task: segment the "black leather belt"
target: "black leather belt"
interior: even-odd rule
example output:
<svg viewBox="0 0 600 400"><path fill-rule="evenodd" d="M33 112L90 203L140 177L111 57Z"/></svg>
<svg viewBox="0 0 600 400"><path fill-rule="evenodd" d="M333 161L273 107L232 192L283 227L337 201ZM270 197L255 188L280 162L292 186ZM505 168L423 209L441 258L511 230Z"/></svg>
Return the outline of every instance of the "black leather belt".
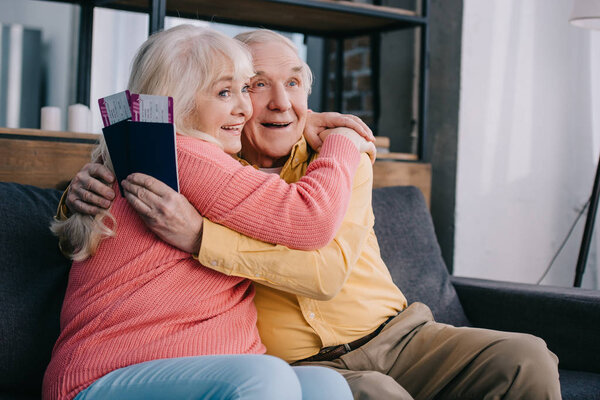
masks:
<svg viewBox="0 0 600 400"><path fill-rule="evenodd" d="M380 333L383 329L396 315L394 315L381 324L376 330L369 334L352 342L345 344L334 346L325 347L318 353L307 358L296 361L295 363L306 362L329 361L336 359L343 355L360 347L368 342Z"/></svg>

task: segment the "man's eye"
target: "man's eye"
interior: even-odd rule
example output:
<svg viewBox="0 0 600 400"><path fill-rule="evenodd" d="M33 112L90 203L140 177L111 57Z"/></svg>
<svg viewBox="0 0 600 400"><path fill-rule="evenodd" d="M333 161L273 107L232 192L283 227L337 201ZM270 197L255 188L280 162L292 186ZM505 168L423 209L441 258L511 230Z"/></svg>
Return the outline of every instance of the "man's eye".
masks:
<svg viewBox="0 0 600 400"><path fill-rule="evenodd" d="M265 83L263 82L258 82L254 83L254 86L257 87L264 87L265 85Z"/></svg>
<svg viewBox="0 0 600 400"><path fill-rule="evenodd" d="M299 84L299 82L295 80L293 80L289 82L289 86L298 86Z"/></svg>

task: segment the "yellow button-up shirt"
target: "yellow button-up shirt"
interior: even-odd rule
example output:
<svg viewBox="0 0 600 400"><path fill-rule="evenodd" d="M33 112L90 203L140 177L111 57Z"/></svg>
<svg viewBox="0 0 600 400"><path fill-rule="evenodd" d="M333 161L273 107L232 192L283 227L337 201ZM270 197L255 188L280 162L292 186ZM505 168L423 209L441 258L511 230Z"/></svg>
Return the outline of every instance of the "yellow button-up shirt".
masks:
<svg viewBox="0 0 600 400"><path fill-rule="evenodd" d="M324 248L312 251L301 251L258 241L205 219L201 247L198 257L199 262L208 267L226 274L248 278L254 281L256 290L255 303L258 310L258 328L268 353L292 362L315 354L323 347L348 343L373 331L388 318L406 307L406 299L393 282L387 268L381 258L378 243L373 229L374 217L371 205L373 173L369 156L363 154L353 182L353 188L348 210L336 237ZM316 157L302 138L294 147L279 176L289 183L297 181L305 174L309 162Z"/></svg>

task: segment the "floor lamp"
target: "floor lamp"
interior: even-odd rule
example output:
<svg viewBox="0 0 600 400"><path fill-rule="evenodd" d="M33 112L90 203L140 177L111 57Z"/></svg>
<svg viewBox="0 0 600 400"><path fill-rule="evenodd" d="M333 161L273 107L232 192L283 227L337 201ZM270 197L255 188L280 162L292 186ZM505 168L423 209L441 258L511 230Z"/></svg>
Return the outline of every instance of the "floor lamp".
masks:
<svg viewBox="0 0 600 400"><path fill-rule="evenodd" d="M573 287L580 287L585 269L590 247L600 194L600 160L599 160L592 191L581 245L576 267L574 282ZM574 0L570 21L575 26L588 29L600 30L600 0Z"/></svg>

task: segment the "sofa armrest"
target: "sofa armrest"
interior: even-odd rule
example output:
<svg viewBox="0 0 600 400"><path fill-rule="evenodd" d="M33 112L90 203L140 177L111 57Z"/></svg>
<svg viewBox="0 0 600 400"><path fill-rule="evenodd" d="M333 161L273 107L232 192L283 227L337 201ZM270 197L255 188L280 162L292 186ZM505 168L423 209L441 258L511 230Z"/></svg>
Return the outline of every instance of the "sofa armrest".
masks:
<svg viewBox="0 0 600 400"><path fill-rule="evenodd" d="M560 368L600 373L600 298L600 291L503 282L452 276L451 280L458 294L461 303L468 318L475 327L529 333L543 338L550 349L560 358Z"/></svg>

